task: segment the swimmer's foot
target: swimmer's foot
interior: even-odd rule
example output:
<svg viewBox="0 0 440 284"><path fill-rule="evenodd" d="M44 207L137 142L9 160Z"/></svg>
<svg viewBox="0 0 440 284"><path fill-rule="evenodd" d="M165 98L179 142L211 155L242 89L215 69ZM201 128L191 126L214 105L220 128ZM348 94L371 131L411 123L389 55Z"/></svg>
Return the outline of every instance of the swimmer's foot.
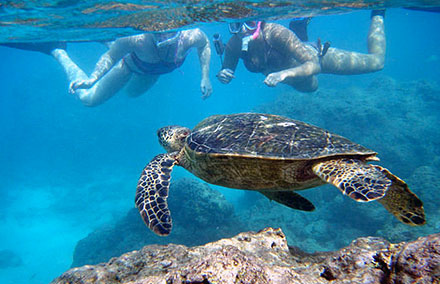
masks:
<svg viewBox="0 0 440 284"><path fill-rule="evenodd" d="M57 49L66 49L66 42L28 42L24 43L2 43L1 45L13 48L44 53L50 55L52 50Z"/></svg>
<svg viewBox="0 0 440 284"><path fill-rule="evenodd" d="M382 9L378 10L372 10L371 13L371 18L373 18L375 16L383 16L381 17L385 18L385 9Z"/></svg>

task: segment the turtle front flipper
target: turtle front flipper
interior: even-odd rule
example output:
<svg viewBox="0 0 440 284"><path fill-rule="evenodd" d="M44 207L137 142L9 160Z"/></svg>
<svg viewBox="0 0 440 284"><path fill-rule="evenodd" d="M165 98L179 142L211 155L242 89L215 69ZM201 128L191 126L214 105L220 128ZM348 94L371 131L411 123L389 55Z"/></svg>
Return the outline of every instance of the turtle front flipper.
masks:
<svg viewBox="0 0 440 284"><path fill-rule="evenodd" d="M335 186L340 189L342 193L359 202L366 202L382 198L393 182L381 171L374 166L367 164L362 161L355 159L335 159L317 163L312 168L314 173L323 180Z"/></svg>
<svg viewBox="0 0 440 284"><path fill-rule="evenodd" d="M422 225L426 223L425 215L422 201L411 191L406 183L386 169L376 165L372 165L378 170L387 176L392 182L392 184L384 197L378 200L386 209L402 222L406 224L415 226Z"/></svg>
<svg viewBox="0 0 440 284"><path fill-rule="evenodd" d="M167 202L172 168L177 162L175 158L175 153L169 154L160 154L155 157L147 164L142 173L138 182L135 200L136 207L138 208L141 216L146 225L155 233L159 235L166 236L171 232L172 222Z"/></svg>
<svg viewBox="0 0 440 284"><path fill-rule="evenodd" d="M307 199L296 193L292 191L258 191L270 199L293 209L305 211L313 211L315 208L313 204Z"/></svg>

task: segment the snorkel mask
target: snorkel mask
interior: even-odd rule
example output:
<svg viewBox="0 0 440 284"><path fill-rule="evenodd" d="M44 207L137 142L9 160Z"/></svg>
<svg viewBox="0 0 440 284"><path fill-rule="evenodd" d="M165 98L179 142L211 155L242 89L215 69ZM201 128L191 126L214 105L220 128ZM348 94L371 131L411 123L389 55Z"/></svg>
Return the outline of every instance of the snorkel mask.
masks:
<svg viewBox="0 0 440 284"><path fill-rule="evenodd" d="M261 21L247 21L243 23L238 22L230 23L229 25L229 29L230 33L235 34L243 33L244 34L248 36L243 37L242 42L242 51L247 51L248 49L248 45L250 41L255 39L258 38L261 28Z"/></svg>
<svg viewBox="0 0 440 284"><path fill-rule="evenodd" d="M253 21L248 21L244 22L237 22L229 23L228 25L230 34L237 34L241 32L244 33L251 32L255 31L258 27L258 24L261 22Z"/></svg>
<svg viewBox="0 0 440 284"><path fill-rule="evenodd" d="M165 46L169 46L169 45L173 44L178 41L179 37L180 37L181 31L176 31L178 32L166 32L158 33L154 34L155 43L158 48Z"/></svg>

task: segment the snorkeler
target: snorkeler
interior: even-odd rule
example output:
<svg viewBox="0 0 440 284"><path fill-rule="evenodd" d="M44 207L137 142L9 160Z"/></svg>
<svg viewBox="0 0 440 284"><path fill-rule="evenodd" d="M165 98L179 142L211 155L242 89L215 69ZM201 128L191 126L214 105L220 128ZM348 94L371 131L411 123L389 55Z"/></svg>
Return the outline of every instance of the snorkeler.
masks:
<svg viewBox="0 0 440 284"><path fill-rule="evenodd" d="M272 88L281 82L289 85L299 91L306 92L314 92L318 87L318 81L316 75L320 73L352 75L373 72L383 69L384 64L386 47L384 27L384 10L376 10L371 12L371 22L368 37L368 54L353 52L330 47L328 42L322 46L319 40L317 44L312 44L301 41L295 33L281 25L274 23L268 23L257 21L249 21L242 23L229 23L229 30L232 36L226 45L222 69L216 74L220 82L227 84L235 77L234 73L239 60L243 59L244 65L250 72L261 73L266 76L264 83Z"/></svg>
<svg viewBox="0 0 440 284"><path fill-rule="evenodd" d="M89 78L71 59L65 49L65 45L59 43L11 44L5 46L43 52L52 55L63 67L70 81L69 92L78 96L85 106L98 106L113 96L127 84L127 94L133 97L137 97L150 89L162 74L169 73L182 65L191 48L197 48L201 69L201 81L200 86L203 100L212 94L212 87L209 77L209 71L211 51L209 41L205 33L199 29L195 28L176 32L148 33L120 38L111 43L108 51L101 56Z"/></svg>

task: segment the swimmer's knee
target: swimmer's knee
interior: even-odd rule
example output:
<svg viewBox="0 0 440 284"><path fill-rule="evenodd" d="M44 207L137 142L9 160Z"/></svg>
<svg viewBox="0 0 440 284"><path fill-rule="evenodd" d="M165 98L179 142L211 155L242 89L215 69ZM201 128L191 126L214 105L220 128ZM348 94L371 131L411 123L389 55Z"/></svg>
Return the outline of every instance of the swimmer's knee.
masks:
<svg viewBox="0 0 440 284"><path fill-rule="evenodd" d="M380 71L384 68L384 64L383 63L376 66L376 71Z"/></svg>
<svg viewBox="0 0 440 284"><path fill-rule="evenodd" d="M373 72L375 71L379 71L383 69L384 67L384 58L379 58L373 61L375 62L372 62L371 67L371 68Z"/></svg>
<svg viewBox="0 0 440 284"><path fill-rule="evenodd" d="M381 62L377 64L377 71L379 71L383 69L384 67L384 61L381 61Z"/></svg>

